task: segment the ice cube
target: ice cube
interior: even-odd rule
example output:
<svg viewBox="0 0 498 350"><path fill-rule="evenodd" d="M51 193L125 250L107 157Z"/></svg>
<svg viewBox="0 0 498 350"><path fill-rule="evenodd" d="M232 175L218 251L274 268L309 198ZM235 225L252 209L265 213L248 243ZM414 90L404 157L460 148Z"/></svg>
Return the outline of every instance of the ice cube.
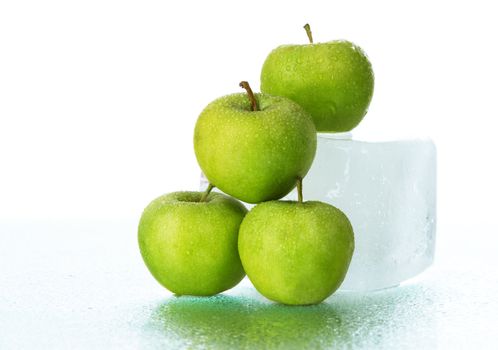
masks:
<svg viewBox="0 0 498 350"><path fill-rule="evenodd" d="M430 140L409 140L386 142L364 142L350 139L350 135L319 134L316 158L308 174L303 181L303 195L305 200L320 200L331 204L342 210L351 220L355 235L355 250L349 270L341 289L356 290L372 290L394 286L418 274L432 264L434 256L436 225L436 151L434 143ZM287 198L297 199L296 191L292 191Z"/></svg>

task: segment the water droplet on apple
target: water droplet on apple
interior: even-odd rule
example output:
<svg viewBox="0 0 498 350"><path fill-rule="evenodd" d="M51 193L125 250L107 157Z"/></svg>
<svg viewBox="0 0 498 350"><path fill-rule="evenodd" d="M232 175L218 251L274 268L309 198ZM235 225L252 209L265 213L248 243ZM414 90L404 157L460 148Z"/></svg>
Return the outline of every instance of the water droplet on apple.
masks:
<svg viewBox="0 0 498 350"><path fill-rule="evenodd" d="M336 113L336 109L337 109L335 104L334 102L330 102L330 104L328 106L329 112L330 110L331 115L334 115Z"/></svg>

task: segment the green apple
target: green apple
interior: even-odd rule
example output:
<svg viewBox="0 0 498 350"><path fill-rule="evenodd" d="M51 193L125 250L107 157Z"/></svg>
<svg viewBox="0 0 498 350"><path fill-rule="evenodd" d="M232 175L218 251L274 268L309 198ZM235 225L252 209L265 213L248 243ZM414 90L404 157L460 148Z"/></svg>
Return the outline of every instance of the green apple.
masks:
<svg viewBox="0 0 498 350"><path fill-rule="evenodd" d="M205 296L217 294L236 285L245 275L237 250L238 230L247 210L240 202L223 194L206 192L204 196L199 192L174 192L155 199L145 209L140 220L138 232L139 246L144 261L149 270L159 283L176 294Z"/></svg>
<svg viewBox="0 0 498 350"><path fill-rule="evenodd" d="M264 63L261 73L261 92L270 94L287 97L299 103L312 116L318 131L329 132L342 132L351 130L359 124L367 112L372 97L374 85L374 76L371 65L366 55L360 47L348 41L332 41L324 43L313 43L309 26L305 26L310 40L310 44L300 45L287 45L279 46L271 52Z"/></svg>
<svg viewBox="0 0 498 350"><path fill-rule="evenodd" d="M246 82L242 83L249 94L239 93L222 97L209 104L201 113L196 124L194 134L194 149L199 164L210 183L226 193L248 203L256 203L283 197L295 187L296 180L305 176L311 166L316 150L316 130L310 116L296 103L286 98L260 94L253 94Z"/></svg>
<svg viewBox="0 0 498 350"><path fill-rule="evenodd" d="M340 286L346 275L354 249L354 235L350 221L340 210L326 203L314 201L303 202L287 201L269 201L257 205L246 216L240 228L238 245L240 257L247 275L257 290L268 299L290 305L306 305L319 303L328 297Z"/></svg>

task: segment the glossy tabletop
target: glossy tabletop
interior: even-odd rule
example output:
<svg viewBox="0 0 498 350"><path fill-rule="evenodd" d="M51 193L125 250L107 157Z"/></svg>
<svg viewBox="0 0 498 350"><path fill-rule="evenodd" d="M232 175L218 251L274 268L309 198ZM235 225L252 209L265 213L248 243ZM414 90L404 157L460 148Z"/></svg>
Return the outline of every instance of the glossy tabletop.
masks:
<svg viewBox="0 0 498 350"><path fill-rule="evenodd" d="M395 288L366 293L339 291L320 305L308 307L291 307L274 304L261 297L246 279L235 288L221 295L209 298L175 297L158 285L143 265L136 242L136 222L65 221L25 222L0 222L0 349L198 349L264 349L305 349L352 348L367 349L498 348L498 259L495 253L496 248L487 244L486 234L492 235L492 230L481 230L481 236L467 239L465 234L453 235L449 232L438 233L435 265L418 277Z"/></svg>

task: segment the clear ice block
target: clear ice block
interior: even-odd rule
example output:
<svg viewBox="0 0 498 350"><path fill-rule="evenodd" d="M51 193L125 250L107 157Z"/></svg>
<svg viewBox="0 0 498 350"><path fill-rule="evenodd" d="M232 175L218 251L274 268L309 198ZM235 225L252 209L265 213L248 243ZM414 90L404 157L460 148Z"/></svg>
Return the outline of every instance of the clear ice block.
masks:
<svg viewBox="0 0 498 350"><path fill-rule="evenodd" d="M350 134L319 134L316 158L308 174L303 181L303 195L305 200L320 200L331 204L342 210L351 220L355 235L355 250L349 270L341 289L356 290L372 290L394 286L418 274L432 264L434 257L436 222L436 151L434 143L430 140L410 140L386 142L365 142L352 140ZM292 191L286 198L297 199L296 191Z"/></svg>

